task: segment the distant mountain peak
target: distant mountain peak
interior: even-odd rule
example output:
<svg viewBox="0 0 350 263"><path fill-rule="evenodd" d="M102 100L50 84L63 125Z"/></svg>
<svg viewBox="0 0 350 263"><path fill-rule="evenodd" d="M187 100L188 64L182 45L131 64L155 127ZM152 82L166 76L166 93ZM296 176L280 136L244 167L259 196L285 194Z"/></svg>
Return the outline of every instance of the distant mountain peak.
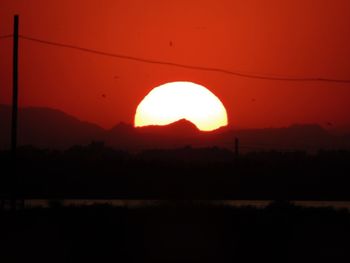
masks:
<svg viewBox="0 0 350 263"><path fill-rule="evenodd" d="M182 129L189 129L199 131L199 130L195 124L188 120L184 118L169 124L166 126L170 127Z"/></svg>
<svg viewBox="0 0 350 263"><path fill-rule="evenodd" d="M194 124L186 119L181 119L179 120L174 122L166 125L152 125L140 127L136 127L137 131L141 133L152 133L161 135L174 136L174 137L181 136L181 137L186 136L192 136L197 134L201 132L200 131L195 124Z"/></svg>
<svg viewBox="0 0 350 263"><path fill-rule="evenodd" d="M295 124L287 127L277 128L234 130L229 127L223 127L210 132L202 132L191 122L185 119L181 119L167 125L158 125L139 127L135 127L131 124L121 122L113 128L107 131L94 124L82 121L62 111L43 107L28 107L19 109L19 122L18 137L19 145L33 145L37 147L63 149L79 144L87 144L94 140L103 141L108 145L128 150L136 150L150 148L175 148L191 145L203 147L210 146L231 147L234 137L239 137L241 146L249 145L249 149L293 149L350 148L350 137L338 137L333 135L321 126L317 124ZM11 107L7 105L0 105L0 149L8 149L10 144L11 118Z"/></svg>
<svg viewBox="0 0 350 263"><path fill-rule="evenodd" d="M79 120L73 116L65 113L59 110L45 107L27 107L23 108L19 108L18 119L18 145L33 145L44 148L49 147L60 149L69 147L75 144L84 144L88 143L93 139L99 139L105 132L102 128L95 124ZM8 105L0 105L0 118L2 121L0 132L0 148L8 148L10 139L11 121L11 116L12 108Z"/></svg>

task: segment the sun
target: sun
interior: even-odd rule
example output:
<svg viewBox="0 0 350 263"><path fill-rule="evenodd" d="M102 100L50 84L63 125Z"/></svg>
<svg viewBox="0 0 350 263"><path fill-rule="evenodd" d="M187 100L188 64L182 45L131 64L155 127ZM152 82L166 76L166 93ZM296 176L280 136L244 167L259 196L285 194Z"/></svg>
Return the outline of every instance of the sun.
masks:
<svg viewBox="0 0 350 263"><path fill-rule="evenodd" d="M146 95L137 107L134 122L135 127L139 127L153 125L166 125L177 121L181 119L185 119L196 125L199 130L206 131L212 131L228 124L227 112L221 101L209 90L205 87L192 82L179 81L177 82L170 82L154 88Z"/></svg>

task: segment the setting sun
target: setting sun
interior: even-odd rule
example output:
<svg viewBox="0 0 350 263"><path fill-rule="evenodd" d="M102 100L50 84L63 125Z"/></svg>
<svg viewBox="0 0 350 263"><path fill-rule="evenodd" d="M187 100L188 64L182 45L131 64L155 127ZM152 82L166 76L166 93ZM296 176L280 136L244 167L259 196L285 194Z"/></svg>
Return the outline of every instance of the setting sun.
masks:
<svg viewBox="0 0 350 263"><path fill-rule="evenodd" d="M172 82L156 87L146 95L137 108L135 116L135 127L154 125L166 125L177 121L181 119L185 119L193 123L202 131L209 131L217 129L228 124L227 113L225 108L220 100L213 93L203 86L190 82Z"/></svg>

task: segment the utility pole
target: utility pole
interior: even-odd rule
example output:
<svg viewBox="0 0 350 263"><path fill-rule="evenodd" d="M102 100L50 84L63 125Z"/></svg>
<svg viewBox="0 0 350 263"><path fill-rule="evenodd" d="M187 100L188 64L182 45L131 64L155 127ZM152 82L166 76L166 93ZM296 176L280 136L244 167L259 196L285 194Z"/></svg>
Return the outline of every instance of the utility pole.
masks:
<svg viewBox="0 0 350 263"><path fill-rule="evenodd" d="M18 41L19 33L18 35L19 29L19 16L15 14L14 19L13 44L13 84L12 105L12 116L11 137L11 151L13 160L17 159L16 158L17 140L18 116Z"/></svg>
<svg viewBox="0 0 350 263"><path fill-rule="evenodd" d="M19 29L19 16L15 14L14 19L13 44L13 83L12 106L12 114L11 137L11 153L13 170L12 171L13 173L10 180L11 188L11 208L14 212L17 207L17 148L17 140L18 118L18 43L19 33L18 35Z"/></svg>

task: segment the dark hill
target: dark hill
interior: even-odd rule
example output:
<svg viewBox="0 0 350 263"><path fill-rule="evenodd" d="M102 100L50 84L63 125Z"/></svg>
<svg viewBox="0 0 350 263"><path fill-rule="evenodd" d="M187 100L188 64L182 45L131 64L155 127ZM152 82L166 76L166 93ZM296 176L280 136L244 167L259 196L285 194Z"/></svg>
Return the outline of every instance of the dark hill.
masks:
<svg viewBox="0 0 350 263"><path fill-rule="evenodd" d="M321 148L330 149L350 148L350 136L336 136L329 133L320 126L316 124L293 125L289 127L279 128L231 130L226 127L212 132L202 132L192 123L184 119L165 126L153 126L134 128L131 124L121 123L109 130L105 130L94 124L82 121L61 111L47 108L30 107L19 109L19 129L18 133L20 145L33 145L37 147L63 149L78 144L87 144L94 140L105 141L107 145L127 150L134 150L164 148L177 148L186 146L199 147L209 147L216 146L233 149L234 137L240 138L241 151L262 150L305 150L314 151ZM11 114L11 107L0 104L0 148L8 148L10 140Z"/></svg>
<svg viewBox="0 0 350 263"><path fill-rule="evenodd" d="M58 110L47 108L30 107L19 109L18 116L18 141L19 145L34 145L38 147L46 148L47 147L60 149L69 147L75 144L84 144L88 143L95 138L100 138L103 134L105 130L94 124L80 121L76 118ZM0 148L9 147L11 120L11 107L3 105L0 105L0 112L1 125L0 132Z"/></svg>
<svg viewBox="0 0 350 263"><path fill-rule="evenodd" d="M139 127L135 128L138 133L143 134L151 134L163 136L180 137L186 137L188 138L197 136L201 133L199 129L191 122L185 119L182 119L167 125L163 126L151 125L153 126Z"/></svg>
<svg viewBox="0 0 350 263"><path fill-rule="evenodd" d="M116 126L107 133L106 143L118 148L136 150L150 148L169 148L184 147L182 146L197 144L201 134L202 134L194 124L184 119L183 119L165 126L155 126L138 127L134 128L133 126L121 123Z"/></svg>
<svg viewBox="0 0 350 263"><path fill-rule="evenodd" d="M241 143L247 147L247 149L301 149L313 151L322 148L336 148L345 143L340 140L340 137L334 136L329 133L320 126L316 124L296 124L288 127L278 128L252 129L235 131L230 133L240 139Z"/></svg>

